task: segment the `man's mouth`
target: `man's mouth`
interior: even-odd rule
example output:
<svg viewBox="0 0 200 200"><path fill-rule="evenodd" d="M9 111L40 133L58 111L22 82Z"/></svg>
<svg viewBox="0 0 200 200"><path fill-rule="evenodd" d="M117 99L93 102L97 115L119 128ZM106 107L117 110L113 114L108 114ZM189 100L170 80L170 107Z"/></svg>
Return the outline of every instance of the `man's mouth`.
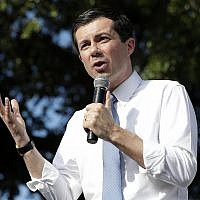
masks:
<svg viewBox="0 0 200 200"><path fill-rule="evenodd" d="M97 61L99 62L95 62L93 66L95 70L99 73L105 72L107 66L107 62L103 61Z"/></svg>

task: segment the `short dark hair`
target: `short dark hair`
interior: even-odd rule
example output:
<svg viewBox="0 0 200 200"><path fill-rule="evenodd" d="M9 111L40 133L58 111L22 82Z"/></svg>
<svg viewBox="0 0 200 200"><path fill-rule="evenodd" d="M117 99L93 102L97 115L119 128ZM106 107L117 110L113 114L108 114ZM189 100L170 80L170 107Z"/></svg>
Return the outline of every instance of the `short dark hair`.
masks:
<svg viewBox="0 0 200 200"><path fill-rule="evenodd" d="M92 8L80 14L74 22L72 26L72 37L73 47L76 52L79 53L78 47L75 35L78 28L87 24L100 17L105 17L109 19L113 20L114 24L114 30L118 33L120 38L122 42L124 42L131 37L134 37L133 30L133 26L130 20L123 14L112 8L108 7L100 7L98 8Z"/></svg>

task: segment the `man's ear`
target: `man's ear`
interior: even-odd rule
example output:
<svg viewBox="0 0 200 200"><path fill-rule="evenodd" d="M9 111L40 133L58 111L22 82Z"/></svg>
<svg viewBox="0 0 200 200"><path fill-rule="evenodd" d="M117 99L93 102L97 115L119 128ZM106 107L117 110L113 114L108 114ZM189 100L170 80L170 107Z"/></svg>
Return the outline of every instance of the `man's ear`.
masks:
<svg viewBox="0 0 200 200"><path fill-rule="evenodd" d="M128 54L130 55L134 52L135 48L135 39L131 37L132 38L127 39L127 42L126 40Z"/></svg>

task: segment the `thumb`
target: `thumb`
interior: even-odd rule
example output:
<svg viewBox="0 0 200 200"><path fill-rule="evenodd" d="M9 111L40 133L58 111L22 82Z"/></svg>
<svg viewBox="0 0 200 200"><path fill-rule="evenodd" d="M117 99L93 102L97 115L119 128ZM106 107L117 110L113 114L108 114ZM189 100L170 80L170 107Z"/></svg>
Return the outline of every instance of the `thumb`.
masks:
<svg viewBox="0 0 200 200"><path fill-rule="evenodd" d="M111 96L110 91L107 91L106 96L105 106L111 113Z"/></svg>
<svg viewBox="0 0 200 200"><path fill-rule="evenodd" d="M15 115L16 113L18 115L19 114L20 115L19 105L17 101L18 100L12 99L11 102L12 109Z"/></svg>

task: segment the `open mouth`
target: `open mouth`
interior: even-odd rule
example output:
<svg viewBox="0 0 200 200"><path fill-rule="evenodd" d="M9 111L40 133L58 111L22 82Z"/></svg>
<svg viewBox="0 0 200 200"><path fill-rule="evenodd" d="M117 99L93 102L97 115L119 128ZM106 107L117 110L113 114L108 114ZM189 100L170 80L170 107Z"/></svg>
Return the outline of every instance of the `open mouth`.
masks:
<svg viewBox="0 0 200 200"><path fill-rule="evenodd" d="M93 66L94 66L95 70L100 73L102 72L106 72L105 71L107 64L105 61L97 61L99 62L95 62Z"/></svg>

